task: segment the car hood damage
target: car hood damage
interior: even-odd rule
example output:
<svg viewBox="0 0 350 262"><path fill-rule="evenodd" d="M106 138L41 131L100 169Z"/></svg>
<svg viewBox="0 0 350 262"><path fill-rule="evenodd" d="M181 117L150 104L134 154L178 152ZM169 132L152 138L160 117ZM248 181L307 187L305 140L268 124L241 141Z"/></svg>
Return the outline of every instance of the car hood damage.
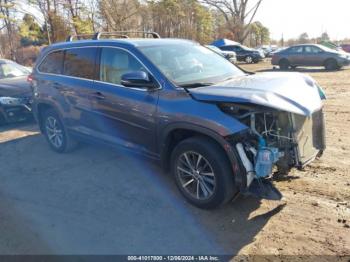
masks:
<svg viewBox="0 0 350 262"><path fill-rule="evenodd" d="M313 112L319 110L322 106L322 100L324 97L323 91L311 77L298 73L278 73L270 72L241 76L237 77L221 83L217 85L207 86L197 88L189 89L190 94L197 100L212 102L226 102L252 104L263 106L279 110L306 116L311 116Z"/></svg>

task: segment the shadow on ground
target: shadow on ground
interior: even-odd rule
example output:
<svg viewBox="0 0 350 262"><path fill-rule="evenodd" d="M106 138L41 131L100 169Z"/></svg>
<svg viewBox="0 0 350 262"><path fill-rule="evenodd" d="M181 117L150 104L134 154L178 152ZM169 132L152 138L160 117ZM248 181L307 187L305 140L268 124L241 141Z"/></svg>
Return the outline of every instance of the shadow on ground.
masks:
<svg viewBox="0 0 350 262"><path fill-rule="evenodd" d="M77 150L68 154L58 154L50 151L43 137L38 134L27 137L0 143L0 204L1 214L0 227L2 234L0 245L0 254L236 254L245 246L252 242L271 217L281 211L284 206L276 204L268 210L255 216L251 214L260 208L261 202L256 198L240 197L233 203L219 209L210 211L200 210L188 204L177 191L170 174L164 174L156 164L126 152L90 145L83 145Z"/></svg>

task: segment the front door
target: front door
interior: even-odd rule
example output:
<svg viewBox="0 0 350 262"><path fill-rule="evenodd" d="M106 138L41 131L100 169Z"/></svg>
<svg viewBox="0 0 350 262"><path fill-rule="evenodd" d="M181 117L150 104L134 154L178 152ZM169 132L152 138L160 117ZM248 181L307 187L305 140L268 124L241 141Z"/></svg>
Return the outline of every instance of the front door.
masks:
<svg viewBox="0 0 350 262"><path fill-rule="evenodd" d="M141 70L147 72L143 65L128 51L119 48L109 47L104 47L100 49L100 60L98 81L94 84L94 91L91 95L91 100L95 115L95 130L99 131L99 136L105 140L138 150L144 153L150 153L155 152L156 138L155 134L156 126L156 109L158 98L158 90L149 90L145 88L132 88L121 85L121 76L128 72Z"/></svg>

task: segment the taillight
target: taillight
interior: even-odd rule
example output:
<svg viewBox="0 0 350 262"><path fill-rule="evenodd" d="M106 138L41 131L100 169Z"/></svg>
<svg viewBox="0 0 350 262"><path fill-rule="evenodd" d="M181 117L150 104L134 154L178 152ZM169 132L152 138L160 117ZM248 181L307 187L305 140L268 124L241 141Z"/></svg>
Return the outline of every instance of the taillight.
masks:
<svg viewBox="0 0 350 262"><path fill-rule="evenodd" d="M31 73L29 76L28 74L27 81L31 83L32 83L33 79L33 77Z"/></svg>

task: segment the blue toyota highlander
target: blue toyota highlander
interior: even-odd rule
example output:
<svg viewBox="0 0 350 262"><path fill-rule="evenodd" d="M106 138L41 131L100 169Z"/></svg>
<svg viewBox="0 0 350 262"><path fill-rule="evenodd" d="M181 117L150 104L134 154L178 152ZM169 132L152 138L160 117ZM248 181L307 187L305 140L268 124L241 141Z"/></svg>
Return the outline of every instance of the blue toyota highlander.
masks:
<svg viewBox="0 0 350 262"><path fill-rule="evenodd" d="M264 181L271 176L273 166L285 171L293 167L301 168L321 155L325 147L325 129L322 109L324 96L322 89L311 77L297 73L259 73L255 74L244 72L218 54L195 42L177 39L159 39L156 33L151 33L155 38L132 39L116 32L117 39L100 39L101 33L89 40L68 41L51 45L42 51L32 72L32 86L34 94L33 110L41 131L45 136L50 147L60 153L72 150L79 140L86 139L123 147L157 160L172 174L180 191L189 202L201 208L214 208L231 200L240 192L247 192L256 181Z"/></svg>

